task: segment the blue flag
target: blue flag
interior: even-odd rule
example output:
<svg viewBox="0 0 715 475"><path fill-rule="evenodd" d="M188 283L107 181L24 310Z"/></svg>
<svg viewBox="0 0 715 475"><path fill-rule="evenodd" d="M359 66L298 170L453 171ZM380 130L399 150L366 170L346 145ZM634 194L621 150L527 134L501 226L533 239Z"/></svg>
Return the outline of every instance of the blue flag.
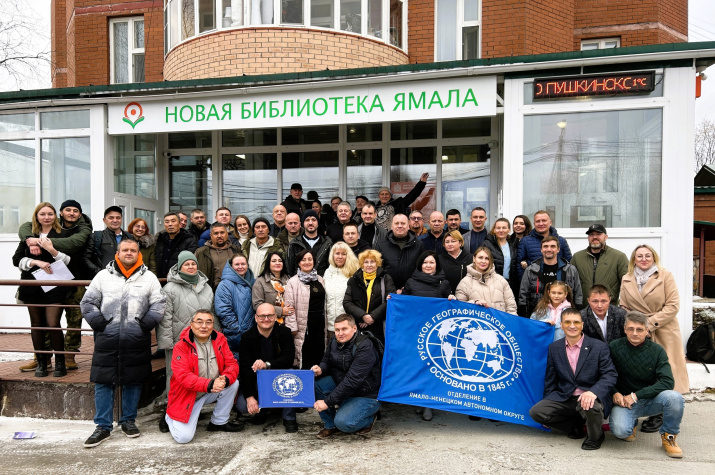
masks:
<svg viewBox="0 0 715 475"><path fill-rule="evenodd" d="M314 386L314 373L310 370L257 370L258 399L260 408L312 407L315 401Z"/></svg>
<svg viewBox="0 0 715 475"><path fill-rule="evenodd" d="M550 325L462 301L397 295L392 295L387 306L386 341L379 400L466 414L541 428L529 415L529 409L543 398L543 393L548 345L553 341L554 327Z"/></svg>

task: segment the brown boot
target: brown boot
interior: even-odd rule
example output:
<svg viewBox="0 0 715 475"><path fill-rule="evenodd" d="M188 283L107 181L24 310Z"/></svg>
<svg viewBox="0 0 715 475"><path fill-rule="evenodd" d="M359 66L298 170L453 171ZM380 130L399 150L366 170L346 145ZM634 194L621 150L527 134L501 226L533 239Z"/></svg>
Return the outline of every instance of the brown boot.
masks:
<svg viewBox="0 0 715 475"><path fill-rule="evenodd" d="M33 372L36 370L37 366L37 359L36 354L33 359L34 360L30 362L20 366L19 369L22 372ZM50 369L52 368L52 363L51 356L47 358L47 368Z"/></svg>
<svg viewBox="0 0 715 475"><path fill-rule="evenodd" d="M677 435L663 433L661 435L662 441L662 445L666 452L669 457L676 458L682 458L683 454L682 450L677 444L676 439Z"/></svg>
<svg viewBox="0 0 715 475"><path fill-rule="evenodd" d="M19 367L20 372L34 372L37 367L37 360L36 355L31 362L24 364Z"/></svg>
<svg viewBox="0 0 715 475"><path fill-rule="evenodd" d="M65 354L65 364L66 370L70 371L71 370L76 370L78 369L78 365L75 361L75 355L71 354L67 354L66 356Z"/></svg>

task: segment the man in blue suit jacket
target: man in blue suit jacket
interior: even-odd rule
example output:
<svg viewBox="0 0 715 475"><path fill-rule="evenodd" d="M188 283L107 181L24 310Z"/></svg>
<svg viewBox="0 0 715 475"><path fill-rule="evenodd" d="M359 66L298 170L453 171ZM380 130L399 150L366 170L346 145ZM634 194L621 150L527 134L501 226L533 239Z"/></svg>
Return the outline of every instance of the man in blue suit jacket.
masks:
<svg viewBox="0 0 715 475"><path fill-rule="evenodd" d="M581 315L575 308L568 308L561 314L561 326L567 337L558 340L549 345L544 390L544 398L530 409L530 415L536 422L567 432L569 438L578 439L583 437L583 425L586 418L587 436L581 447L585 450L594 450L599 449L604 438L602 427L603 418L609 414L612 404L610 392L615 385L618 377L607 343L585 336L582 331L583 323Z"/></svg>

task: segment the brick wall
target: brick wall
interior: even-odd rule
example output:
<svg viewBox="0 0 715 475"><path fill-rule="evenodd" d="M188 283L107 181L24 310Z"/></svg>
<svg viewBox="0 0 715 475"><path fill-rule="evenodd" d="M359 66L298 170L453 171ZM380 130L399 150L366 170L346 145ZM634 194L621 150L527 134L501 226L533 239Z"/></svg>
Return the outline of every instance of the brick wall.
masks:
<svg viewBox="0 0 715 475"><path fill-rule="evenodd" d="M409 63L429 63L434 61L435 31L435 0L410 0L408 4L408 41Z"/></svg>
<svg viewBox="0 0 715 475"><path fill-rule="evenodd" d="M694 221L700 221L715 222L715 195L706 194L694 195ZM708 241L706 245L704 274L715 275L715 241ZM697 256L699 252L699 237L693 240L693 255Z"/></svg>
<svg viewBox="0 0 715 475"><path fill-rule="evenodd" d="M110 84L109 20L115 18L143 16L144 20L145 58L145 78L147 82L162 81L163 57L163 0L126 0L119 2L104 0L57 0L53 5L53 33L52 38L54 67L56 72L53 87ZM64 16L57 11L64 5Z"/></svg>
<svg viewBox="0 0 715 475"><path fill-rule="evenodd" d="M380 42L340 32L328 32L320 30L283 28L248 28L237 30L222 31L194 38L176 47L167 55L164 67L164 79L169 80L179 80L218 77L313 71L329 69L333 70L406 64L408 60L407 55L399 49Z"/></svg>
<svg viewBox="0 0 715 475"><path fill-rule="evenodd" d="M574 21L574 0L495 0L482 3L482 57L487 58L560 52L572 50Z"/></svg>
<svg viewBox="0 0 715 475"><path fill-rule="evenodd" d="M687 41L688 28L687 24L688 6L686 0L642 0L638 2L622 0L575 0L574 50L578 50L582 39L605 38L621 38L621 47L680 42Z"/></svg>

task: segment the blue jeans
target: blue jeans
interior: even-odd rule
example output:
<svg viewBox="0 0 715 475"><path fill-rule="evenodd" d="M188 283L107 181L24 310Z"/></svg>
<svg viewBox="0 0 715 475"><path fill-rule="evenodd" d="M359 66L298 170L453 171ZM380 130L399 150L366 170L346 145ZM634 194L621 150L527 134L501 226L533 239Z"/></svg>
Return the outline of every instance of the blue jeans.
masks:
<svg viewBox="0 0 715 475"><path fill-rule="evenodd" d="M94 421L98 428L111 431L113 427L113 416L115 385L95 383L95 403L96 409ZM121 386L122 390L122 412L119 424L129 421L135 421L137 414L142 385L140 384L126 384Z"/></svg>
<svg viewBox="0 0 715 475"><path fill-rule="evenodd" d="M248 413L247 402L245 397L242 392L239 391L235 406L238 411L242 414ZM286 408L282 409L282 418L289 421L295 421L296 419L297 408L291 407L293 408ZM265 408L260 411L266 411L270 409ZM259 405L260 408L260 402Z"/></svg>
<svg viewBox="0 0 715 475"><path fill-rule="evenodd" d="M666 433L674 435L679 434L679 428L682 420L684 409L684 400L681 394L672 390L667 390L658 394L655 398L649 399L639 399L630 409L614 405L610 417L610 427L612 432L615 437L623 439L631 435L637 419L643 417L660 414L663 413L663 424L660 429L661 434Z"/></svg>
<svg viewBox="0 0 715 475"><path fill-rule="evenodd" d="M376 399L359 397L349 397L344 400L337 410L333 406L319 413L320 417L323 422L326 429L332 429L337 427L341 432L352 433L371 425L373 421L375 413L380 409L380 403ZM315 382L315 396L316 400L323 400L337 387L332 377L326 376L319 379Z"/></svg>

